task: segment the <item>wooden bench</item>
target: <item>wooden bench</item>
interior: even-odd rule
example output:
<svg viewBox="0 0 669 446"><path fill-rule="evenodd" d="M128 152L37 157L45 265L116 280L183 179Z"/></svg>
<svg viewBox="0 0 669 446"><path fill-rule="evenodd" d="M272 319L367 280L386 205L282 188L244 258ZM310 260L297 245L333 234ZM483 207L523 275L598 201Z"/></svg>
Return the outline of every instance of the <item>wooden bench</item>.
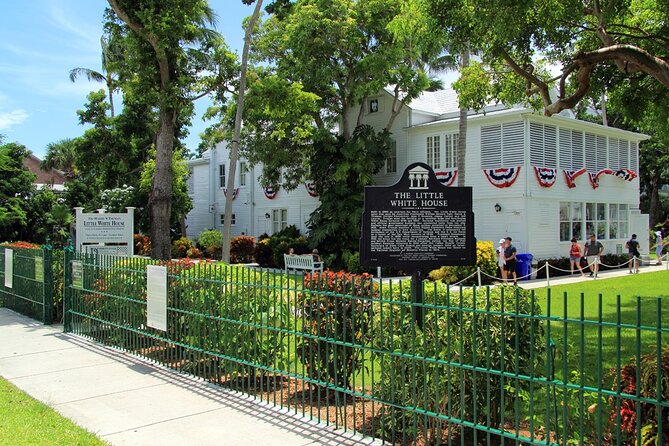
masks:
<svg viewBox="0 0 669 446"><path fill-rule="evenodd" d="M323 262L316 262L311 254L307 255L294 255L284 254L285 271L287 275L289 269L298 270L310 270L312 273L316 271L323 272Z"/></svg>

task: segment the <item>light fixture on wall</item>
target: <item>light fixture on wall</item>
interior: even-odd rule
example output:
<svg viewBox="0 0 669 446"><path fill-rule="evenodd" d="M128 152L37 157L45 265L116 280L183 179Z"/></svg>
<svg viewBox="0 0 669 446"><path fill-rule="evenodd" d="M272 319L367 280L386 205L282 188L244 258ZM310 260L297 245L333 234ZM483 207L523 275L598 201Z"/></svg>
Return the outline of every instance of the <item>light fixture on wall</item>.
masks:
<svg viewBox="0 0 669 446"><path fill-rule="evenodd" d="M270 214L269 213L265 213L265 217L266 219L270 219Z"/></svg>
<svg viewBox="0 0 669 446"><path fill-rule="evenodd" d="M500 211L501 213L502 208L500 204L496 203L494 206L495 212L499 213Z"/></svg>

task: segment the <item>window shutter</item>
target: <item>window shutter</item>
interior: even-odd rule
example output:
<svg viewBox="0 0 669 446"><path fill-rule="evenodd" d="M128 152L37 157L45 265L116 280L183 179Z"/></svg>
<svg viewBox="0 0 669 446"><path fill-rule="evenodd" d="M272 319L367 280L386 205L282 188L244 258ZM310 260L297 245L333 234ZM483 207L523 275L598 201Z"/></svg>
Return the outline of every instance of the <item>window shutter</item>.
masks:
<svg viewBox="0 0 669 446"><path fill-rule="evenodd" d="M531 122L530 125L530 164L537 167L544 167L544 156L543 145L544 135L543 131L544 129L542 124Z"/></svg>
<svg viewBox="0 0 669 446"><path fill-rule="evenodd" d="M502 126L503 131L502 144L502 167L510 167L524 165L524 125L522 121L507 123Z"/></svg>
<svg viewBox="0 0 669 446"><path fill-rule="evenodd" d="M557 128L554 126L544 125L544 167L549 168L557 168Z"/></svg>
<svg viewBox="0 0 669 446"><path fill-rule="evenodd" d="M639 173L638 152L638 142L631 142L630 145L630 161L629 168L638 174Z"/></svg>
<svg viewBox="0 0 669 446"><path fill-rule="evenodd" d="M620 140L615 138L609 138L609 158L608 167L614 170L618 170L620 167Z"/></svg>
<svg viewBox="0 0 669 446"><path fill-rule="evenodd" d="M585 166L588 172L595 172L597 169L597 150L596 137L594 134L586 133L585 136Z"/></svg>
<svg viewBox="0 0 669 446"><path fill-rule="evenodd" d="M564 170L572 169L573 164L572 149L572 131L565 129L559 128L559 167Z"/></svg>
<svg viewBox="0 0 669 446"><path fill-rule="evenodd" d="M607 138L601 135L597 135L596 140L596 170L599 171L607 167Z"/></svg>
<svg viewBox="0 0 669 446"><path fill-rule="evenodd" d="M490 169L502 167L501 136L501 125L497 124L498 125L482 126L481 129L481 169Z"/></svg>
<svg viewBox="0 0 669 446"><path fill-rule="evenodd" d="M577 131L572 130L571 155L571 159L572 169L579 169L584 167L584 153L583 132Z"/></svg>

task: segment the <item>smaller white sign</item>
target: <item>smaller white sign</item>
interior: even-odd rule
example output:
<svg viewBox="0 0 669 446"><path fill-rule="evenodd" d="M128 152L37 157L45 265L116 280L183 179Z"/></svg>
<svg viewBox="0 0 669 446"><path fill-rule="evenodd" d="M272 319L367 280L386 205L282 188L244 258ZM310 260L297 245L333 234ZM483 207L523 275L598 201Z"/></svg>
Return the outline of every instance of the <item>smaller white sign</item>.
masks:
<svg viewBox="0 0 669 446"><path fill-rule="evenodd" d="M167 268L163 266L147 265L147 325L159 330L167 331Z"/></svg>
<svg viewBox="0 0 669 446"><path fill-rule="evenodd" d="M4 286L8 288L13 288L13 249L5 249L5 257L4 280Z"/></svg>

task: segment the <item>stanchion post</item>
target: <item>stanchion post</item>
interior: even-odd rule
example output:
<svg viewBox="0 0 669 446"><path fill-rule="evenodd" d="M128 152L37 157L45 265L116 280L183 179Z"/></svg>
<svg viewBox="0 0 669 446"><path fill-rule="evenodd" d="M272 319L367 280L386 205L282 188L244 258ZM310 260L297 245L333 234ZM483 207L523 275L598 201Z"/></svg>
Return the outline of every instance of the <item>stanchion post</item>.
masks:
<svg viewBox="0 0 669 446"><path fill-rule="evenodd" d="M546 272L547 286L550 287L550 265L547 260L544 266L545 266L546 269Z"/></svg>
<svg viewBox="0 0 669 446"><path fill-rule="evenodd" d="M480 287L482 286L481 273L481 269L479 265L477 268L478 286Z"/></svg>
<svg viewBox="0 0 669 446"><path fill-rule="evenodd" d="M595 269L594 278L596 279L598 276L600 262L599 261L599 256L595 256Z"/></svg>

